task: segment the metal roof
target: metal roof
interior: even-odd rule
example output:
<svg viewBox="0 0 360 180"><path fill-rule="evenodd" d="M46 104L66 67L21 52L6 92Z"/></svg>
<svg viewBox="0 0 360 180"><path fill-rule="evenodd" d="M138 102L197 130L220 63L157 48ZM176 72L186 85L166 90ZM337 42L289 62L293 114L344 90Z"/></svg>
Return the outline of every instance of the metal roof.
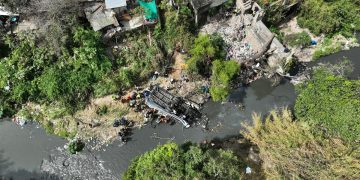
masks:
<svg viewBox="0 0 360 180"><path fill-rule="evenodd" d="M110 9L114 8L123 7L127 5L126 0L105 0L105 5L106 9Z"/></svg>
<svg viewBox="0 0 360 180"><path fill-rule="evenodd" d="M105 10L102 4L96 4L90 7L86 8L85 9L85 13L88 20L93 28L94 31L97 31L107 26L112 25L118 26L118 22L116 18L115 19L114 14L112 10Z"/></svg>
<svg viewBox="0 0 360 180"><path fill-rule="evenodd" d="M6 10L4 7L0 6L0 15L9 16L17 16L20 14L16 14Z"/></svg>

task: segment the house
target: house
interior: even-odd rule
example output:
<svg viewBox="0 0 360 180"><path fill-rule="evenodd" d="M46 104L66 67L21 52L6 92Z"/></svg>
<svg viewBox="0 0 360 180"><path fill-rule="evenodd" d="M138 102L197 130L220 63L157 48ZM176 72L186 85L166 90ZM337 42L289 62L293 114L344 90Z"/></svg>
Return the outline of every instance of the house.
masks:
<svg viewBox="0 0 360 180"><path fill-rule="evenodd" d="M156 23L158 18L157 13L157 9L155 0L147 2L140 0L105 0L105 2L96 2L92 3L87 7L85 8L85 12L86 16L90 23L92 27L95 31L102 31L106 32L106 35L110 37L117 32L121 32L135 29L140 27L144 25ZM141 6L145 10L143 11L139 7Z"/></svg>

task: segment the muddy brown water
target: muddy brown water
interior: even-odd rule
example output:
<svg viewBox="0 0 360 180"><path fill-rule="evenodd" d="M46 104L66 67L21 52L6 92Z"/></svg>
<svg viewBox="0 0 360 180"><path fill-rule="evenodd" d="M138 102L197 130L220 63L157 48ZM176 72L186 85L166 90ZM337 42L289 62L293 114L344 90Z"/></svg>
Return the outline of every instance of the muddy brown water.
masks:
<svg viewBox="0 0 360 180"><path fill-rule="evenodd" d="M110 169L114 175L120 179L121 175L126 169L133 158L159 145L172 140L178 143L183 143L188 141L197 142L230 136L239 134L242 122L249 122L254 111L263 115L267 114L269 110L287 106L292 107L295 101L296 97L294 86L284 79L278 87L272 87L270 81L266 80L257 80L247 87L243 87L236 90L230 95L229 100L235 103L222 103L209 102L204 105L203 112L210 118L209 127L214 131L204 131L200 128L196 127L187 129L183 129L179 123L172 126L166 125L159 125L155 128L149 125L139 130L135 130L131 140L125 145L117 141L105 147L99 151L93 151L87 150L84 152L95 156L104 163L105 168ZM10 121L2 120L0 123L0 180L12 177L13 179L18 180L34 178L55 179L59 177L45 177L40 171L40 166L43 159L48 159L50 154L56 155L58 147L63 147L67 141L60 138L47 134L35 124L29 124L23 127L19 127ZM349 76L352 78L360 78L360 48L355 48L348 51L344 51L321 59L315 63L324 62L328 62L335 63L344 56L349 58L355 67L353 73ZM238 103L244 104L244 108L239 108ZM310 62L309 66L314 66Z"/></svg>

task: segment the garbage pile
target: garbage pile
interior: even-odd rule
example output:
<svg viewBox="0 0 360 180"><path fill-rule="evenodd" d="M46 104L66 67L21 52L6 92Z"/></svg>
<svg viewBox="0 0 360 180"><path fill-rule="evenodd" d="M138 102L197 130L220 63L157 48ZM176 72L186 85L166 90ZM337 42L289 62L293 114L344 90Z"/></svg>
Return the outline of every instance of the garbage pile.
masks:
<svg viewBox="0 0 360 180"><path fill-rule="evenodd" d="M251 42L246 41L245 38L247 35L246 28L251 28L247 26L248 24L241 19L241 16L232 16L229 20L225 21L215 21L208 24L204 26L201 30L201 32L211 34L217 33L222 37L225 42L227 46L227 59L234 59L243 62L246 60L252 59L255 53L251 44Z"/></svg>

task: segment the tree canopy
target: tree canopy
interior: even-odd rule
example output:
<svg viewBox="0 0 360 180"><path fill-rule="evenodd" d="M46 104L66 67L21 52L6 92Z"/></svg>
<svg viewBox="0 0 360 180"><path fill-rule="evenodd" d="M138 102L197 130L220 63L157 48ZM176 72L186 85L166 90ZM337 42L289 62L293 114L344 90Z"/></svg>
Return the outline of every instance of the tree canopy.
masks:
<svg viewBox="0 0 360 180"><path fill-rule="evenodd" d="M200 34L195 40L193 47L190 50L191 58L187 60L187 64L189 72L201 75L208 75L211 71L211 67L212 61L213 61L217 59L223 59L225 58L224 43L222 39L219 35L216 35Z"/></svg>
<svg viewBox="0 0 360 180"><path fill-rule="evenodd" d="M180 147L174 143L167 143L156 148L134 159L128 169L123 176L123 180L142 179L225 179L223 180L232 179L240 179L241 175L240 170L242 166L237 157L230 151L211 149L203 149L196 145L190 144L186 144Z"/></svg>
<svg viewBox="0 0 360 180"><path fill-rule="evenodd" d="M346 36L351 36L355 30L360 30L360 1L356 0L307 0L302 3L300 12L298 20L300 26L311 29L309 30L317 35L324 33L328 35L332 35L338 33L340 33Z"/></svg>
<svg viewBox="0 0 360 180"><path fill-rule="evenodd" d="M112 64L105 54L105 50L99 40L100 36L98 33L82 28L77 28L73 36L73 44L71 48L62 48L62 55L59 57L56 56L44 46L36 45L37 40L35 35L30 32L8 40L8 44L12 50L10 56L0 60L0 87L1 91L0 98L5 102L1 104L5 115L10 115L14 113L13 110L20 107L20 105L29 101L44 103L49 103L55 101L62 102L63 105L69 107L69 110L76 110L81 104L86 102L93 90L92 85L98 81L111 70Z"/></svg>
<svg viewBox="0 0 360 180"><path fill-rule="evenodd" d="M214 101L218 101L225 100L228 96L231 89L230 83L231 83L234 78L238 73L240 69L240 65L235 61L233 60L227 61L215 60L212 64L212 72L211 81L212 85L211 86L210 91L212 98Z"/></svg>

